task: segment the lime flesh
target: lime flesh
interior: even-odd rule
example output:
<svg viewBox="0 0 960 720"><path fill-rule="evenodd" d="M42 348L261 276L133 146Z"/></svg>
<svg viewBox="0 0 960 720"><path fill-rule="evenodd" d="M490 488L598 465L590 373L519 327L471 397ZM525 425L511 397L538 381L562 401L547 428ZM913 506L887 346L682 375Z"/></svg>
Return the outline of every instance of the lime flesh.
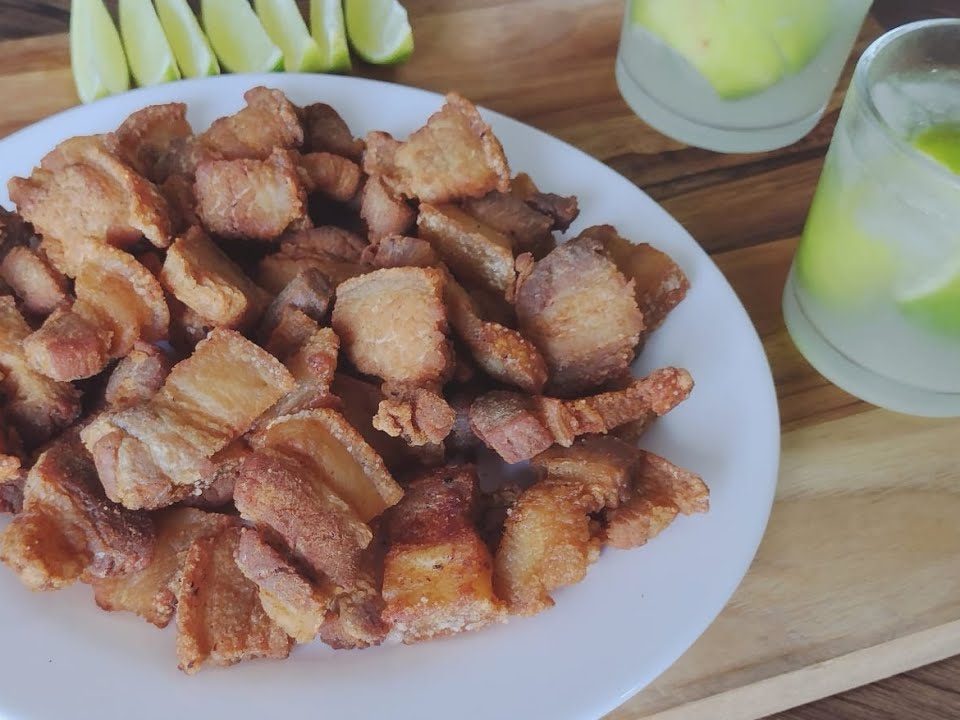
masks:
<svg viewBox="0 0 960 720"><path fill-rule="evenodd" d="M102 97L129 89L129 69L118 31L102 0L72 0L70 22L70 43L71 65L78 96L83 103L88 103Z"/></svg>
<svg viewBox="0 0 960 720"><path fill-rule="evenodd" d="M216 57L194 14L186 0L155 0L157 14L180 70L184 77L192 78L219 74L220 70Z"/></svg>
<svg viewBox="0 0 960 720"><path fill-rule="evenodd" d="M254 7L264 29L274 44L281 48L283 54L284 70L291 72L315 72L324 70L322 53L318 45L309 32L295 0L254 0Z"/></svg>
<svg viewBox="0 0 960 720"><path fill-rule="evenodd" d="M311 34L319 47L323 58L323 72L343 72L351 70L351 63L346 34L343 10L341 0L310 0L310 22Z"/></svg>
<svg viewBox="0 0 960 720"><path fill-rule="evenodd" d="M247 0L201 0L201 15L204 29L214 51L225 69L238 73L275 71L283 68L283 53L270 39Z"/></svg>
<svg viewBox="0 0 960 720"><path fill-rule="evenodd" d="M398 64L409 58L414 48L413 37L406 10L397 0L345 0L345 14L346 28L350 43L359 56L366 61L375 64Z"/></svg>
<svg viewBox="0 0 960 720"><path fill-rule="evenodd" d="M181 75L172 51L151 0L120 0L118 5L120 30L131 73L139 86L149 86L179 79Z"/></svg>

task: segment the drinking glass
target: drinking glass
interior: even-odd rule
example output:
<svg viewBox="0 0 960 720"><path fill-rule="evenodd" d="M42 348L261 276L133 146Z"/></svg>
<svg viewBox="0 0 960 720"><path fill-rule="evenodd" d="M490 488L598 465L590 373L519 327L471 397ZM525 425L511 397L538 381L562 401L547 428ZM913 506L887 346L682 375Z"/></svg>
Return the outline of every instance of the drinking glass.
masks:
<svg viewBox="0 0 960 720"><path fill-rule="evenodd" d="M805 136L818 122L835 86L870 4L870 0L628 0L616 65L616 77L621 95L639 117L662 133L685 143L723 152L754 152L785 146Z"/></svg>
<svg viewBox="0 0 960 720"><path fill-rule="evenodd" d="M916 22L891 31L873 43L859 61L836 128L783 296L783 308L788 330L801 353L829 380L860 398L897 411L928 416L960 416L960 174L960 18Z"/></svg>

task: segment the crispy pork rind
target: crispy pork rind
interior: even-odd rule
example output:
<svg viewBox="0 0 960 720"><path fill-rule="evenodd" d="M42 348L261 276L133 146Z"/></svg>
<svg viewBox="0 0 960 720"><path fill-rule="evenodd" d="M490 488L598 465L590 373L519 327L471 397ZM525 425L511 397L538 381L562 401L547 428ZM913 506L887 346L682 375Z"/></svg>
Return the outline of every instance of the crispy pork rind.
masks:
<svg viewBox="0 0 960 720"><path fill-rule="evenodd" d="M287 150L277 149L264 160L253 159L219 160L204 162L197 168L195 190L199 214L205 228L210 232L225 238L248 239L267 242L275 240L288 229L309 227L306 192L300 180L294 155Z"/></svg>
<svg viewBox="0 0 960 720"><path fill-rule="evenodd" d="M352 508L307 467L292 457L257 452L243 463L234 492L235 505L244 519L282 539L292 556L318 577L324 576L340 587L353 588L364 576L363 551L372 541L372 532Z"/></svg>
<svg viewBox="0 0 960 720"><path fill-rule="evenodd" d="M416 218L416 211L401 198L393 194L378 176L369 176L360 191L360 216L366 226L369 239L374 241L387 236L402 234L412 227Z"/></svg>
<svg viewBox="0 0 960 720"><path fill-rule="evenodd" d="M561 196L556 194L540 192L531 178L525 173L519 173L511 182L511 193L520 198L533 209L550 217L553 223L553 230L566 231L573 222L579 215L578 199L574 196Z"/></svg>
<svg viewBox="0 0 960 720"><path fill-rule="evenodd" d="M232 502L234 490L242 464L253 452L241 437L234 441L223 449L219 451L210 459L212 467L199 484L204 488L199 495L192 495L183 500L180 504L205 510L214 510L223 509Z"/></svg>
<svg viewBox="0 0 960 720"><path fill-rule="evenodd" d="M614 547L626 549L642 545L665 529L679 513L688 514L707 512L709 508L709 490L700 476L676 466L660 456L644 451L639 451L639 457L629 497L621 506L605 511L603 538L605 543Z"/></svg>
<svg viewBox="0 0 960 720"><path fill-rule="evenodd" d="M80 580L114 576L141 569L150 561L155 548L155 535L152 522L146 514L129 511L105 499L93 462L73 432L69 433L40 455L28 474L23 494L23 509L0 535L0 559L15 571L26 586L33 590L54 590Z"/></svg>
<svg viewBox="0 0 960 720"><path fill-rule="evenodd" d="M329 388L336 370L339 350L339 339L331 328L317 328L296 351L284 359L284 364L297 382L315 382Z"/></svg>
<svg viewBox="0 0 960 720"><path fill-rule="evenodd" d="M324 103L314 103L303 108L301 113L304 127L304 139L303 148L304 152L327 152L342 156L358 162L361 157L364 146L361 140L355 139L346 123L333 107Z"/></svg>
<svg viewBox="0 0 960 720"><path fill-rule="evenodd" d="M459 338L469 350L474 361L492 378L502 383L516 386L529 393L534 394L542 392L547 380L547 368L543 357L537 347L515 330L481 319L469 294L453 278L447 278L444 294L450 324Z"/></svg>
<svg viewBox="0 0 960 720"><path fill-rule="evenodd" d="M23 340L23 348L31 368L54 380L63 382L90 377L99 373L109 362L112 333L77 313L67 310L57 310L46 319L41 327Z"/></svg>
<svg viewBox="0 0 960 720"><path fill-rule="evenodd" d="M36 316L46 316L58 309L66 308L72 302L66 277L54 268L40 251L24 246L15 246L8 251L0 264L0 277L13 291L20 300L25 313Z"/></svg>
<svg viewBox="0 0 960 720"><path fill-rule="evenodd" d="M458 280L469 285L476 285L510 298L514 294L516 283L515 260L510 239L452 205L434 205L422 203L417 222L420 237L430 242L435 251L450 268Z"/></svg>
<svg viewBox="0 0 960 720"><path fill-rule="evenodd" d="M71 277L76 276L91 248L104 244L126 247L144 237L157 247L167 247L172 239L168 205L155 186L110 152L100 135L67 139L45 157L29 178L12 178L8 184L9 195L21 214L44 238L44 247L51 261L57 269Z"/></svg>
<svg viewBox="0 0 960 720"><path fill-rule="evenodd" d="M92 454L108 497L130 508L154 509L165 506L203 489L198 483L211 469L210 458L247 430L255 419L294 386L293 378L276 358L233 331L215 329L199 344L191 356L174 367L159 392L146 402L132 407L105 413L82 431L83 441Z"/></svg>
<svg viewBox="0 0 960 720"><path fill-rule="evenodd" d="M492 623L506 621L505 605L492 593L492 558L476 527L477 477L471 466L451 466L432 471L412 481L407 487L404 497L386 516L388 549L384 562L383 594L385 605L383 618L392 625L392 632L407 644L455 633L478 629Z"/></svg>
<svg viewBox="0 0 960 720"><path fill-rule="evenodd" d="M186 117L187 106L183 103L168 103L148 106L136 111L127 117L115 131L106 136L105 143L115 154L141 175L156 183L160 183L166 179L158 164L169 149L172 143L185 140L194 133Z"/></svg>
<svg viewBox="0 0 960 720"><path fill-rule="evenodd" d="M511 509L504 523L503 533L494 560L494 588L497 596L505 601L512 614L533 615L552 606L554 602L550 595L557 588L579 582L585 577L588 568L599 556L600 542L591 530L590 513L599 510L594 498L575 482L548 477L524 491Z"/></svg>
<svg viewBox="0 0 960 720"><path fill-rule="evenodd" d="M370 133L367 137L367 149L364 155L364 170L370 175L381 175L384 181L394 192L429 203L447 202L469 197L480 197L492 190L508 191L509 183L509 168L501 146L489 126L483 121L474 105L459 95L453 93L446 95L446 104L429 118L426 125L412 134L406 142L397 144L383 133Z"/></svg>
<svg viewBox="0 0 960 720"><path fill-rule="evenodd" d="M260 323L259 335L262 342L266 342L272 332L281 321L284 313L287 309L294 309L302 312L308 317L318 322L325 318L334 296L335 289L325 275L314 268L307 268L299 273L287 283L271 302L264 313Z"/></svg>
<svg viewBox="0 0 960 720"><path fill-rule="evenodd" d="M30 367L22 346L23 340L30 335L31 329L17 310L14 298L4 295L0 300L0 370L3 376L0 380L0 392L3 396L5 416L29 449L35 447L51 438L58 432L72 423L80 413L80 393L70 384L52 380Z"/></svg>
<svg viewBox="0 0 960 720"><path fill-rule="evenodd" d="M157 627L165 627L172 619L176 606L176 593L187 552L196 540L212 537L236 523L236 519L226 515L206 512L192 508L169 508L153 515L157 537L155 549L149 563L141 569L123 575L91 580L96 602L103 610L133 612Z"/></svg>
<svg viewBox="0 0 960 720"><path fill-rule="evenodd" d="M128 355L119 361L109 376L104 393L104 401L113 408L128 407L150 399L162 386L172 367L171 357L156 345L138 341Z"/></svg>
<svg viewBox="0 0 960 720"><path fill-rule="evenodd" d="M600 241L608 254L626 278L632 280L637 304L643 315L645 335L657 328L672 309L682 301L689 289L689 283L682 269L666 254L645 243L635 244L620 236L611 225L590 227L581 234Z"/></svg>
<svg viewBox="0 0 960 720"><path fill-rule="evenodd" d="M402 437L406 443L415 446L422 446L441 443L451 431L456 418L454 411L447 403L439 387L427 388L400 384L386 383L383 387L384 399L380 402L377 413L373 419L373 427L393 437Z"/></svg>
<svg viewBox="0 0 960 720"><path fill-rule="evenodd" d="M402 495L402 491L377 453L348 421L335 410L322 408L277 418L249 438L254 449L295 459L317 482L322 484L347 503L363 522L368 522L398 501Z"/></svg>
<svg viewBox="0 0 960 720"><path fill-rule="evenodd" d="M211 154L226 160L245 159L265 159L277 149L298 149L304 142L304 133L296 108L281 91L258 86L247 91L244 95L246 106L234 114L217 119L199 137L200 144Z"/></svg>
<svg viewBox="0 0 960 720"><path fill-rule="evenodd" d="M440 263L440 259L429 242L425 240L396 234L385 236L372 242L364 250L361 260L375 268L408 267L431 267L436 266Z"/></svg>
<svg viewBox="0 0 960 720"><path fill-rule="evenodd" d="M325 226L289 234L282 238L280 250L263 258L258 267L258 283L272 293L278 293L299 274L308 268L320 273L334 286L347 279L367 272L370 268L361 261L361 255L366 243L354 234L337 227Z"/></svg>
<svg viewBox="0 0 960 720"><path fill-rule="evenodd" d="M160 277L163 287L185 305L204 317L214 326L233 328L239 328L257 321L270 300L269 295L252 281L201 229L194 227L174 242L167 252Z"/></svg>
<svg viewBox="0 0 960 720"><path fill-rule="evenodd" d="M492 191L481 198L468 199L463 202L463 208L468 214L492 229L511 239L513 250L518 253L529 252L539 259L556 247L552 232L554 225L553 218L532 208L515 192Z"/></svg>
<svg viewBox="0 0 960 720"><path fill-rule="evenodd" d="M318 634L334 597L333 588L329 586L322 588L306 579L281 552L267 543L258 531L252 528L242 528L236 554L236 563L243 575L257 586L259 598L265 612L285 633L299 643L311 642Z"/></svg>
<svg viewBox="0 0 960 720"><path fill-rule="evenodd" d="M192 177L181 174L174 174L166 178L163 183L158 185L158 189L167 201L170 211L172 234L178 235L194 226L199 226L201 222L197 209L197 203L194 191L194 181Z"/></svg>
<svg viewBox="0 0 960 720"><path fill-rule="evenodd" d="M347 202L355 196L360 186L361 175L360 166L348 159L328 152L315 152L302 155L298 158L297 165L301 180L308 193L316 193L338 202Z"/></svg>
<svg viewBox="0 0 960 720"><path fill-rule="evenodd" d="M252 658L286 658L293 643L286 633L271 620L261 605L257 585L245 577L237 566L235 558L239 543L240 528L230 527L213 536L196 540L187 551L177 596L177 653L180 669L189 674L197 672L203 663L226 666Z"/></svg>
<svg viewBox="0 0 960 720"><path fill-rule="evenodd" d="M446 335L447 323L442 297L444 280L442 272L434 268L392 268L379 270L345 281L339 285L332 317L332 326L340 338L347 356L359 371L380 377L389 382L423 384L445 378L452 369L453 353Z"/></svg>
<svg viewBox="0 0 960 720"><path fill-rule="evenodd" d="M492 391L476 399L470 408L470 427L481 440L510 464L533 458L555 443L568 448L578 436L589 434L603 434L623 424L646 417L651 413L659 416L667 413L688 396L694 386L688 371L675 368L663 368L635 381L626 388L572 400L540 396L529 396L503 391Z"/></svg>
<svg viewBox="0 0 960 720"><path fill-rule="evenodd" d="M602 243L588 236L583 236L559 246L536 265L517 291L516 310L521 332L539 348L545 357L550 373L548 391L569 396L598 388L606 381L621 374L631 362L643 328L643 319L634 296L633 284L627 281L604 251Z"/></svg>
<svg viewBox="0 0 960 720"><path fill-rule="evenodd" d="M642 451L614 437L592 435L578 439L571 447L553 446L531 459L531 465L539 470L542 475L577 483L593 496L601 507L616 508L630 496L634 473Z"/></svg>

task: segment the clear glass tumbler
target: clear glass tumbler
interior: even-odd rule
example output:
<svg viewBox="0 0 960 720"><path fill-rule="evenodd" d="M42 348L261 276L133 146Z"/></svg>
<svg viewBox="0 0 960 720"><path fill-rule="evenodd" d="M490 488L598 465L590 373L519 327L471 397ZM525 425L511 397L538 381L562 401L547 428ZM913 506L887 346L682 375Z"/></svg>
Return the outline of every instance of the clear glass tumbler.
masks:
<svg viewBox="0 0 960 720"><path fill-rule="evenodd" d="M783 306L787 327L799 350L826 378L860 398L897 411L927 416L960 416L960 23L958 18L911 23L891 31L872 44L859 61L836 128L784 294Z"/></svg>
<svg viewBox="0 0 960 720"><path fill-rule="evenodd" d="M792 143L807 134L818 122L835 86L870 4L870 0L628 0L616 65L616 77L622 97L642 119L657 130L685 143L723 152L749 152L769 150Z"/></svg>

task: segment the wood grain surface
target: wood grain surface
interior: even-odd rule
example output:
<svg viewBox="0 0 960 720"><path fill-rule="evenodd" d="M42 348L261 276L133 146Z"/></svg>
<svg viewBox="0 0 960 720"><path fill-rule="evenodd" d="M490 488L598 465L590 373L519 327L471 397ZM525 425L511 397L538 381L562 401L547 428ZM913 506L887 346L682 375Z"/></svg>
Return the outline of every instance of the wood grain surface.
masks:
<svg viewBox="0 0 960 720"><path fill-rule="evenodd" d="M960 653L960 472L956 464L959 421L913 419L873 408L831 385L802 359L786 334L780 308L780 295L852 67L851 61L821 123L806 138L785 149L763 154L722 155L682 145L648 128L628 110L618 94L612 71L623 8L619 0L407 0L417 41L412 61L397 68L359 67L357 73L438 91L457 89L477 102L550 132L602 160L644 189L684 224L716 261L744 303L764 343L774 373L784 430L781 480L767 535L744 583L714 625L671 670L608 717L612 720L750 720L775 713L770 720L929 720L960 717L960 658L916 670L912 669ZM0 136L77 102L71 80L67 42L68 0L0 0ZM953 13L955 3L885 0L865 26L853 57L886 27L904 19ZM849 689L895 675L872 686Z"/></svg>

